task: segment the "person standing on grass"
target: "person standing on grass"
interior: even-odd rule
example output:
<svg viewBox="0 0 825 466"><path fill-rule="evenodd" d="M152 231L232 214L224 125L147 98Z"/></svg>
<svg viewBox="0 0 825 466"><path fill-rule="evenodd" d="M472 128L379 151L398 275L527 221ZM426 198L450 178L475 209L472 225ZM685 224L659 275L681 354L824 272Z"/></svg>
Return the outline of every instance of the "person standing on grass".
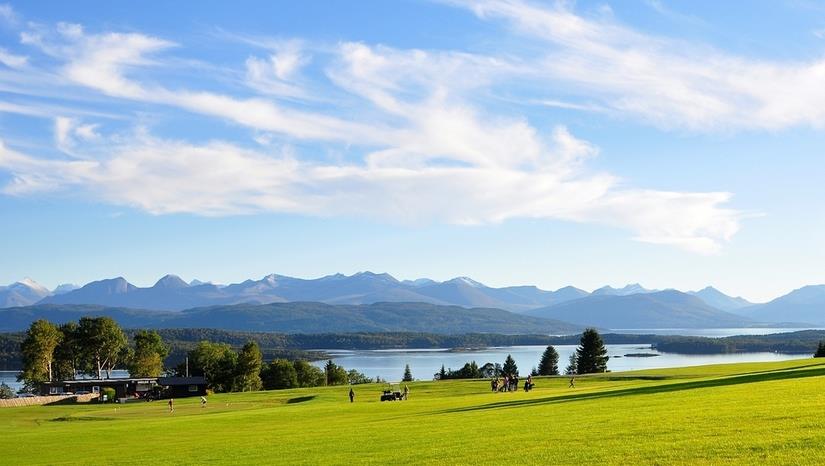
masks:
<svg viewBox="0 0 825 466"><path fill-rule="evenodd" d="M201 407L204 408L206 406L207 402L207 400L205 396L201 396L200 398L201 402Z"/></svg>
<svg viewBox="0 0 825 466"><path fill-rule="evenodd" d="M351 387L349 393L349 397L352 404L354 402L355 394L353 388Z"/></svg>
<svg viewBox="0 0 825 466"><path fill-rule="evenodd" d="M404 400L407 400L410 391L408 386L409 385L405 384L403 394Z"/></svg>
<svg viewBox="0 0 825 466"><path fill-rule="evenodd" d="M574 376L571 375L569 383L569 387L567 388L575 388L575 385Z"/></svg>
<svg viewBox="0 0 825 466"><path fill-rule="evenodd" d="M173 399L171 397L168 402L169 410L170 413L173 413L174 411Z"/></svg>

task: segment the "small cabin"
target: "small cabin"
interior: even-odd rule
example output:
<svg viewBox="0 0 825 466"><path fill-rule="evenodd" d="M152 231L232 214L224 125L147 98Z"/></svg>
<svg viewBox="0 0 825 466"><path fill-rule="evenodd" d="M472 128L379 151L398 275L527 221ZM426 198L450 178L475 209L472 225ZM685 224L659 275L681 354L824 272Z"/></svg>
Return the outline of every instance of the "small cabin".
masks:
<svg viewBox="0 0 825 466"><path fill-rule="evenodd" d="M180 398L192 396L201 396L206 395L207 384L205 377L198 376L192 377L161 377L156 380L159 387L160 387L165 398Z"/></svg>

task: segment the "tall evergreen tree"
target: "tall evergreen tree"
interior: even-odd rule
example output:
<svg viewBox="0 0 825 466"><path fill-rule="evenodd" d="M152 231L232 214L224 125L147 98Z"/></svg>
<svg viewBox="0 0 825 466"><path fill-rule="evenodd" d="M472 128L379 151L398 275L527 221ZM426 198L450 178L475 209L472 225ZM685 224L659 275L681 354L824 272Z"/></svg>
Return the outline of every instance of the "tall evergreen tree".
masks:
<svg viewBox="0 0 825 466"><path fill-rule="evenodd" d="M413 381L413 377L408 363L407 365L406 363L402 381L406 382L410 382Z"/></svg>
<svg viewBox="0 0 825 466"><path fill-rule="evenodd" d="M608 359L607 352L602 339L598 332L594 329L590 328L585 330L581 338L579 347L576 352L577 360L577 368L576 373L580 374L597 373L606 372Z"/></svg>
<svg viewBox="0 0 825 466"><path fill-rule="evenodd" d="M32 323L26 334L25 338L21 344L21 350L23 362L23 369L18 378L29 388L34 388L38 383L53 381L53 369L54 353L62 338L62 334L56 325L41 319Z"/></svg>
<svg viewBox="0 0 825 466"><path fill-rule="evenodd" d="M135 347L129 359L127 367L131 377L159 377L163 371L163 361L169 353L169 347L165 345L160 335L155 331L140 330L135 334L134 339Z"/></svg>
<svg viewBox="0 0 825 466"><path fill-rule="evenodd" d="M442 364L441 368L438 374L437 373L439 381L440 380L444 380L446 376L447 372L444 365Z"/></svg>
<svg viewBox="0 0 825 466"><path fill-rule="evenodd" d="M518 376L518 368L514 360L510 354L508 354L503 365L502 370L503 374L510 377L514 376Z"/></svg>
<svg viewBox="0 0 825 466"><path fill-rule="evenodd" d="M237 383L233 390L236 391L257 391L262 389L262 382L260 377L262 365L262 354L258 345L255 341L249 341L243 347L238 357L237 368Z"/></svg>
<svg viewBox="0 0 825 466"><path fill-rule="evenodd" d="M568 365L565 370L565 374L570 375L577 374L578 366L577 356L576 351L570 355Z"/></svg>
<svg viewBox="0 0 825 466"><path fill-rule="evenodd" d="M814 355L814 358L818 358L825 357L825 342L821 341L820 341L818 345L817 349Z"/></svg>
<svg viewBox="0 0 825 466"><path fill-rule="evenodd" d="M547 347L542 356L537 371L538 375L558 375L559 371L558 366L559 356L554 347L551 345Z"/></svg>

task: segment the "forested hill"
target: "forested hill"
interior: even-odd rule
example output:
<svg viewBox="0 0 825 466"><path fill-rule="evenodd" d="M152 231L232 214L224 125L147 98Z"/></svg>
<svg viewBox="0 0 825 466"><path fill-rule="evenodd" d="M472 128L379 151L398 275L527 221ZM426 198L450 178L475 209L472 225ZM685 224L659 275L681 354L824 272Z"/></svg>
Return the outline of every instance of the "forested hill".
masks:
<svg viewBox="0 0 825 466"><path fill-rule="evenodd" d="M425 332L449 334L475 333L528 334L567 334L580 332L583 327L555 320L521 315L498 309L480 308L469 309L457 306L445 306L423 303L380 303L365 305L331 305L313 302L292 302L258 305L244 304L190 309L181 312L153 311L91 305L38 305L14 308L0 309L0 331L10 332L24 330L36 319L45 319L57 323L76 320L83 316L110 316L125 328L209 328L231 330L294 333L391 332Z"/></svg>

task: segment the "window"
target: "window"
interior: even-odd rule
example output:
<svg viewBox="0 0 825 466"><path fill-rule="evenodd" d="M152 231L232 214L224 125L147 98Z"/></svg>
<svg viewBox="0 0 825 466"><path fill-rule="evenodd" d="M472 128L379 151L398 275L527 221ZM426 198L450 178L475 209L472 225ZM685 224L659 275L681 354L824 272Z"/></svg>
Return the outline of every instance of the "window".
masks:
<svg viewBox="0 0 825 466"><path fill-rule="evenodd" d="M188 387L188 391L191 392L198 392L198 386L196 385L189 385Z"/></svg>

